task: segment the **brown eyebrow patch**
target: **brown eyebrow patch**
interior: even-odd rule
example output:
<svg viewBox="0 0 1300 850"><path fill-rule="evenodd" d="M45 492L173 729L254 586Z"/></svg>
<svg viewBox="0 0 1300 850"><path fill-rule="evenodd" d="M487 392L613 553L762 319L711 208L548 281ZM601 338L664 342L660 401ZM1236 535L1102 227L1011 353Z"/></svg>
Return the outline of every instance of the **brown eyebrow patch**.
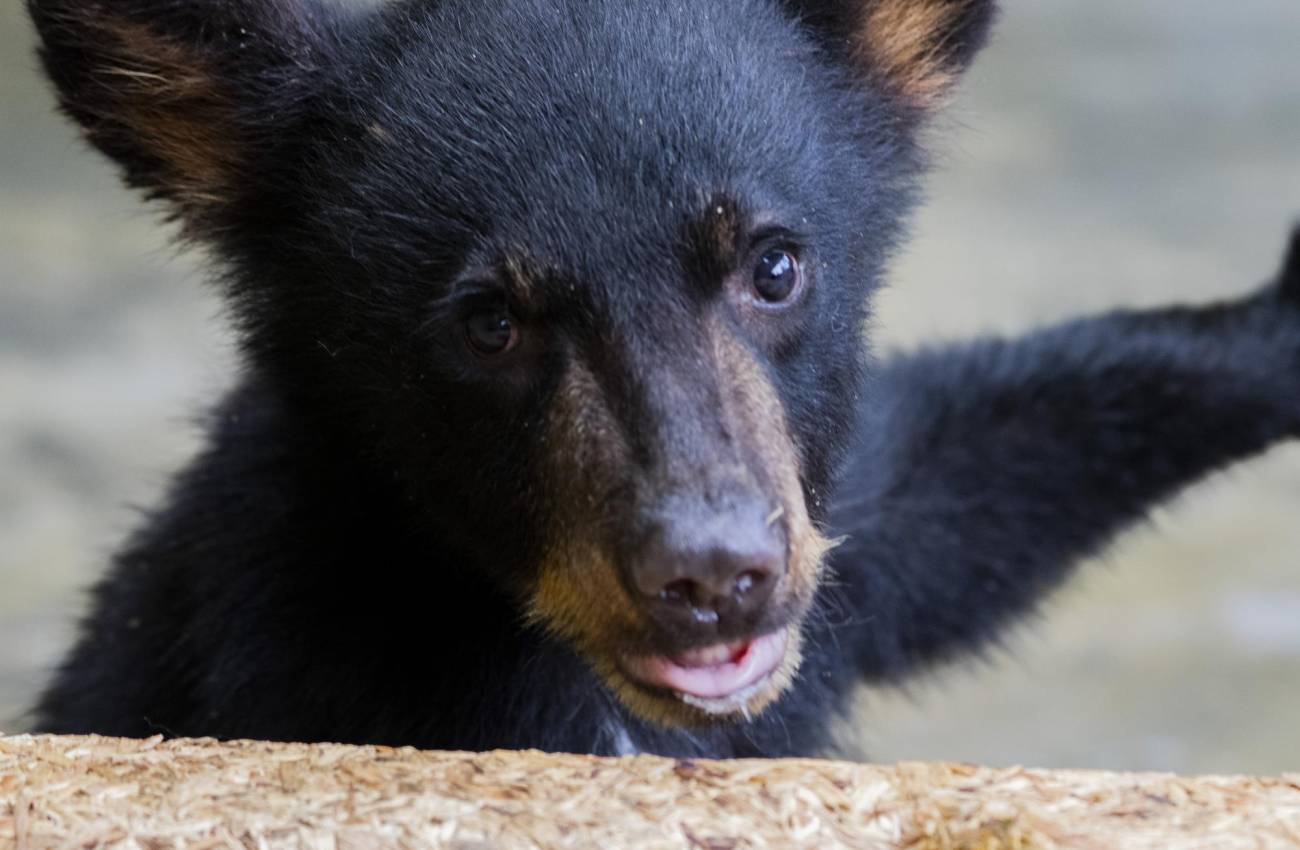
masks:
<svg viewBox="0 0 1300 850"><path fill-rule="evenodd" d="M745 226L745 218L737 203L728 196L719 194L708 198L703 206L703 210L691 219L687 226L687 243L696 263L708 276L718 276L726 273L735 265Z"/></svg>
<svg viewBox="0 0 1300 850"><path fill-rule="evenodd" d="M743 226L743 218L737 204L729 198L719 196L711 202L706 214L706 231L710 245L720 258L729 258L735 254Z"/></svg>
<svg viewBox="0 0 1300 850"><path fill-rule="evenodd" d="M540 309L542 305L541 282L546 274L534 267L522 254L508 256L501 265L507 287L511 296L519 302L525 309L535 311Z"/></svg>
<svg viewBox="0 0 1300 850"><path fill-rule="evenodd" d="M883 82L916 107L930 108L940 105L955 84L959 73L952 65L948 42L970 4L970 0L880 0L866 5L856 31L856 49L860 56L879 76Z"/></svg>
<svg viewBox="0 0 1300 850"><path fill-rule="evenodd" d="M126 163L129 182L176 203L184 216L188 232L201 229L219 207L229 202L237 185L240 163L234 105L220 85L207 57L143 24L105 13L101 5L89 3L69 14L65 25L87 43L89 58L85 70L89 80L73 100L65 100L64 107L85 126L89 141Z"/></svg>

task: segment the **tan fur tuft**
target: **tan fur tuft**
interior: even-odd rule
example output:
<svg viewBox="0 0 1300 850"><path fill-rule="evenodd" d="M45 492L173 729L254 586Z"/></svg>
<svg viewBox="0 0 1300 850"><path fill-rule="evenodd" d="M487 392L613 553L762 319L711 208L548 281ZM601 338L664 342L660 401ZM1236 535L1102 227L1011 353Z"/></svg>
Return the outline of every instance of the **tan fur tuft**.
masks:
<svg viewBox="0 0 1300 850"><path fill-rule="evenodd" d="M856 47L862 61L874 70L883 82L914 106L929 109L942 105L958 79L958 74L948 61L945 50L948 34L964 11L965 0L881 0L867 4L858 30Z"/></svg>
<svg viewBox="0 0 1300 850"><path fill-rule="evenodd" d="M802 463L788 427L783 406L775 388L758 362L721 322L714 321L709 330L722 393L723 414L733 432L749 434L749 441L759 452L762 470L770 479L770 486L780 501L781 521L785 524L790 550L787 577L788 591L800 600L810 600L819 581L824 556L833 546L812 523L808 514L801 481Z"/></svg>
<svg viewBox="0 0 1300 850"><path fill-rule="evenodd" d="M604 496L613 488L612 471L629 462L618 430L613 424L596 379L580 360L572 361L556 397L544 438L548 444L545 478L549 482L547 498L552 516L550 537L533 592L529 618L585 649L612 645L627 634L638 634L645 628L616 573L616 566L601 541Z"/></svg>
<svg viewBox="0 0 1300 850"><path fill-rule="evenodd" d="M155 163L149 176L159 193L176 203L191 229L201 228L211 213L229 201L237 186L241 164L232 103L222 90L207 59L197 51L156 32L146 25L110 15L98 4L88 4L71 24L93 39L97 61L89 68L101 90L98 98L69 105L82 114L88 137L109 147L128 143Z"/></svg>

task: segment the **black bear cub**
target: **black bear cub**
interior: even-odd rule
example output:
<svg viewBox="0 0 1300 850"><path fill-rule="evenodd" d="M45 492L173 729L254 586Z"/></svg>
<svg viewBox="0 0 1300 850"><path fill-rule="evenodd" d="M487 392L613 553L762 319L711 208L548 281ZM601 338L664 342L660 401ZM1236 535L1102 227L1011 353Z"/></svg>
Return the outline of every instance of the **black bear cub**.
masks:
<svg viewBox="0 0 1300 850"><path fill-rule="evenodd" d="M35 710L42 731L373 742L459 749L509 748L726 757L819 753L858 683L895 679L929 662L976 649L1152 505L1212 471L1300 433L1300 248L1275 284L1233 304L1104 315L1013 340L992 339L878 363L869 356L870 301L914 199L925 156L918 137L988 34L991 0L404 0L344 9L320 0L27 0L62 107L133 185L165 206L187 239L208 249L242 343L243 383L213 411L207 445L100 583L79 641Z"/></svg>

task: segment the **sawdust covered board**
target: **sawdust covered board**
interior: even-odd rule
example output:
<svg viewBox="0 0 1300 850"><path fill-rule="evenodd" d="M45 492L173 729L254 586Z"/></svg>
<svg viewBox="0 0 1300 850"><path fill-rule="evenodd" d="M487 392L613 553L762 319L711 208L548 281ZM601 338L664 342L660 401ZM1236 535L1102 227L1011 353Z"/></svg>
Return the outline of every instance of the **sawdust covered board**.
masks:
<svg viewBox="0 0 1300 850"><path fill-rule="evenodd" d="M997 770L951 765L866 766L824 761L689 762L647 757L621 760L506 752L483 754L430 753L382 748L88 738L17 737L0 739L0 849L101 848L149 850L184 848L367 850L434 847L479 850L490 848L910 848L916 850L1046 850L1050 848L1300 848L1300 776L1275 779L1201 778L1063 771Z"/></svg>

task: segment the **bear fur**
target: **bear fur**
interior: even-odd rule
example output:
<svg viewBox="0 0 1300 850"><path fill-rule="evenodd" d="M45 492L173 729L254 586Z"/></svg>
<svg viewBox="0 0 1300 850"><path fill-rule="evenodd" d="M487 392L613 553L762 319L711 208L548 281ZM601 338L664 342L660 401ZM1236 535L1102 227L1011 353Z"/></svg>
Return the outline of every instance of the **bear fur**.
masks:
<svg viewBox="0 0 1300 850"><path fill-rule="evenodd" d="M901 237L926 162L921 133L989 33L992 0L737 0L664 4L647 0L398 0L380 7L343 9L318 0L26 0L62 107L126 178L176 219L183 237L207 250L239 335L244 377L211 414L206 445L99 583L79 640L35 710L43 732L354 742L466 750L501 748L715 757L809 755L827 750L831 724L861 683L894 681L932 662L979 650L1120 531L1204 475L1300 434L1300 236L1277 283L1231 304L1100 315L1015 339L991 338L877 362L870 354L870 300ZM785 655L769 676L731 697L691 699L638 678L627 659L674 659L779 633ZM698 602L692 595L721 560L750 559L768 597ZM783 301L754 295L779 269L797 284ZM778 562L740 549L766 534L781 547Z"/></svg>

